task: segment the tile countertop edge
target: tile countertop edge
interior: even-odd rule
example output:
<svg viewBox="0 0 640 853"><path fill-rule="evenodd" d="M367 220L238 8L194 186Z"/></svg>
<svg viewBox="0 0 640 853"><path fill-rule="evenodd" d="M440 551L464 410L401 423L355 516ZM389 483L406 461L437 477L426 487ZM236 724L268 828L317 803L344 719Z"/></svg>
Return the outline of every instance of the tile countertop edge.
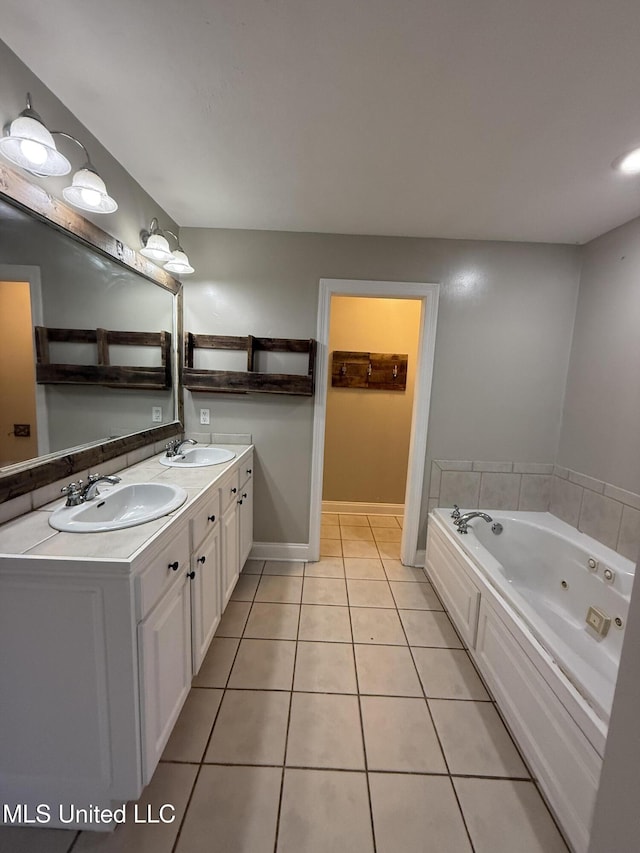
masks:
<svg viewBox="0 0 640 853"><path fill-rule="evenodd" d="M167 472L175 472L175 483L194 493L190 496L181 507L165 517L165 523L159 528L152 530L147 538L135 544L128 555L116 557L100 556L92 556L85 554L47 554L45 548L55 542L59 535L72 536L80 542L82 537L98 535L108 537L111 533L89 534L62 534L58 532L51 536L32 545L28 551L21 553L0 551L0 570L14 571L19 565L23 571L31 560L34 566L59 570L62 563L72 564L95 563L101 564L99 571L112 571L118 574L134 573L140 561L166 532L168 527L173 524L180 524L182 519L189 514L204 492L242 461L254 448L253 444L243 445L224 445L218 444L214 446L235 451L236 457L220 465L191 469L183 472L170 467L160 466L159 459L163 454L157 454L117 473L134 473L137 468L148 470L150 463L156 461L161 469L150 479L147 472L145 481L164 474L167 479ZM204 481L207 472L210 478L201 485L190 482L181 483L180 473L187 474L189 478L194 479L194 472L202 473ZM157 520L112 532L141 530L148 525L157 525ZM42 507L19 518L23 519L47 509ZM6 523L8 526L19 519L15 519ZM40 549L38 553L30 553L36 548ZM54 506L60 505L58 500ZM11 568L8 563L14 564Z"/></svg>

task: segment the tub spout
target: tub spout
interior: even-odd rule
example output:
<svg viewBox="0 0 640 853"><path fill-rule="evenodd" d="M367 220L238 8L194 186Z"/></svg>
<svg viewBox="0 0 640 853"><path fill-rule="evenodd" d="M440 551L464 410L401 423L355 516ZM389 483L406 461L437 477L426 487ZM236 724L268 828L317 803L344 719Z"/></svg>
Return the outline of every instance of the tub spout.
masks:
<svg viewBox="0 0 640 853"><path fill-rule="evenodd" d="M489 523L493 521L492 517L483 512L478 511L466 512L458 518L454 520L454 523L457 527L459 533L464 534L468 533L468 522L474 518L478 517Z"/></svg>

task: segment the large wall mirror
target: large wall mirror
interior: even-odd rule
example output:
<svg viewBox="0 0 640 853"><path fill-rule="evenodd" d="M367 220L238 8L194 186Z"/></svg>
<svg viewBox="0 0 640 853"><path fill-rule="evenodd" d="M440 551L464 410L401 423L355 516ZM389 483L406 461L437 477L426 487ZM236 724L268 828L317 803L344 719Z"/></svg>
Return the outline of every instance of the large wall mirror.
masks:
<svg viewBox="0 0 640 853"><path fill-rule="evenodd" d="M0 192L0 503L28 490L30 475L33 487L83 468L94 458L109 458L180 429L177 352L180 337L179 284L173 280L156 282L46 219ZM130 387L130 380L107 383L42 381L36 370L36 328L48 330L106 330L117 333L170 333L171 351L155 345L110 345L109 360L110 365L160 368L163 359L169 363L167 387ZM50 363L81 366L88 375L101 358L95 341L66 342L53 339L49 344ZM57 460L47 475L42 465ZM99 448L92 457L87 448ZM27 471L26 479L15 475Z"/></svg>

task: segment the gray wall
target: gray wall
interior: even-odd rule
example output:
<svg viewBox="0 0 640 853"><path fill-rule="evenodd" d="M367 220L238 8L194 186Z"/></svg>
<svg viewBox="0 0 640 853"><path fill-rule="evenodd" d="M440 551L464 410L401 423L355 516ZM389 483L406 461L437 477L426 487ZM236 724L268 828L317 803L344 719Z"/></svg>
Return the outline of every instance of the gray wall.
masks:
<svg viewBox="0 0 640 853"><path fill-rule="evenodd" d="M579 277L579 248L571 246L207 229L182 229L181 236L197 271L185 284L185 330L204 333L315 338L319 278L339 278L439 282L441 290L426 471L432 458L506 460L553 462L556 455ZM311 399L264 396L185 395L186 430L198 432L198 409L210 407L214 432L252 432L256 449L256 541L307 542L313 407ZM427 507L428 473L422 515L422 541Z"/></svg>
<svg viewBox="0 0 640 853"><path fill-rule="evenodd" d="M637 378L640 361L640 336L638 325L640 314L640 217L592 241L583 248L583 264L564 408L562 429L557 462L563 466L636 493L640 492L640 454L637 449L640 432L640 385Z"/></svg>
<svg viewBox="0 0 640 853"><path fill-rule="evenodd" d="M31 93L33 107L40 115L48 129L64 131L78 138L88 149L93 163L106 184L109 192L119 204L118 211L108 215L82 214L106 231L136 250L139 246L139 233L142 228L147 227L153 216L158 216L162 225L177 233L177 226L150 196L133 179L129 174L87 130L63 104L4 43L0 40L0 128L13 119L24 109L27 91ZM84 165L84 156L82 150L72 142L64 140L55 143L71 162L72 172L66 177L39 179L29 175L29 181L43 185L52 196L62 198L62 189L69 184L73 173Z"/></svg>

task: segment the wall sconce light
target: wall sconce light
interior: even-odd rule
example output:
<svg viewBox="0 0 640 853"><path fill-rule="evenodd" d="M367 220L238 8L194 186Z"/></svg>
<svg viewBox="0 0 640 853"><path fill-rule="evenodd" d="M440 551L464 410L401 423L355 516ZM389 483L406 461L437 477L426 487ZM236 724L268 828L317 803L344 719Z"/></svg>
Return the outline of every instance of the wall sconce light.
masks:
<svg viewBox="0 0 640 853"><path fill-rule="evenodd" d="M62 176L68 174L72 168L68 159L57 150L53 136L61 136L74 142L82 148L86 156L87 160L83 167L74 174L71 185L63 190L63 196L68 203L83 210L95 213L112 213L119 207L114 199L108 195L104 181L100 177L91 162L86 148L76 137L61 131L49 131L38 114L32 109L31 96L27 93L25 110L5 128L5 136L0 139L0 153L8 160L23 169L38 177Z"/></svg>
<svg viewBox="0 0 640 853"><path fill-rule="evenodd" d="M169 272L181 275L187 275L196 272L190 264L187 256L179 243L178 237L170 230L160 228L157 218L153 217L148 230L141 230L140 235L143 247L140 251L142 255L161 265ZM172 252L166 236L168 234L176 240L177 249Z"/></svg>

